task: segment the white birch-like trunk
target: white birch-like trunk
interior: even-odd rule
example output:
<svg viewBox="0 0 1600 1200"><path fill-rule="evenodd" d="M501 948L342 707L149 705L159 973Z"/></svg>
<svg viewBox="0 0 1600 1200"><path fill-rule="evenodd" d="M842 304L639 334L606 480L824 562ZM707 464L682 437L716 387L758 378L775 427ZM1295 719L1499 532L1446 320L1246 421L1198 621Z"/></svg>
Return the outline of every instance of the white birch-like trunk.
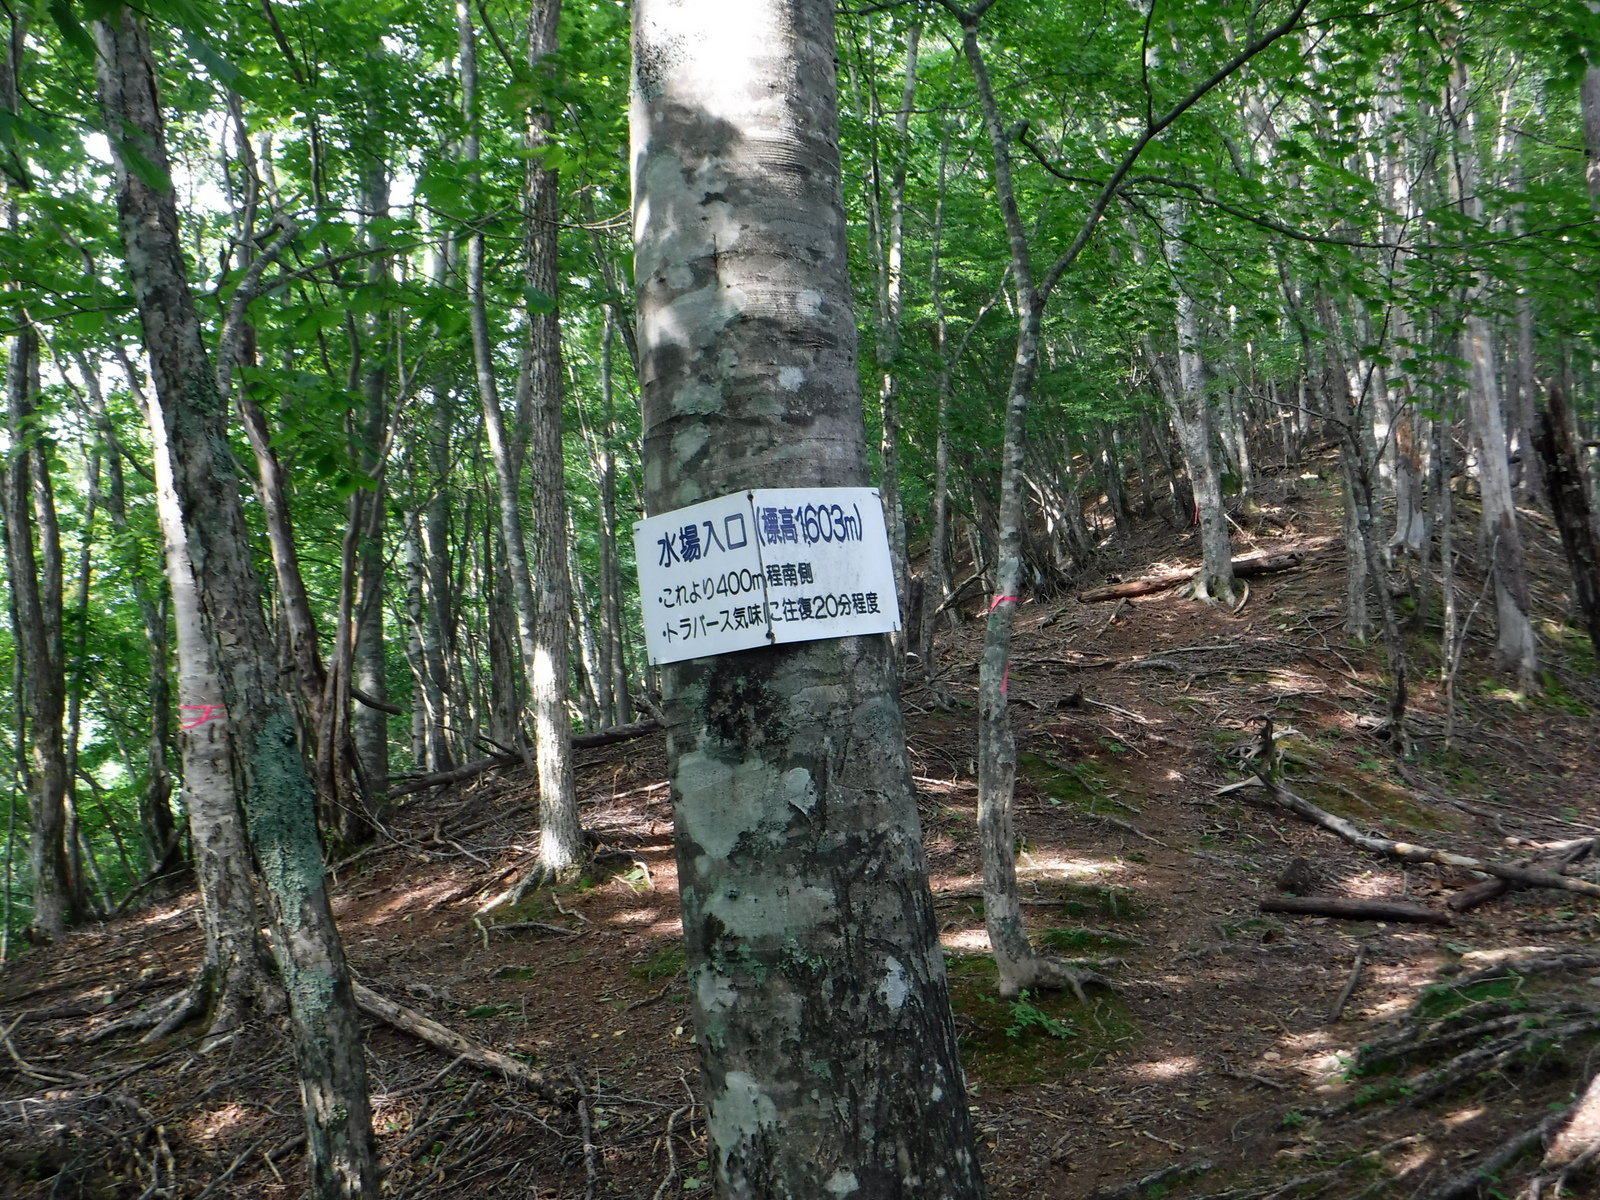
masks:
<svg viewBox="0 0 1600 1200"><path fill-rule="evenodd" d="M1461 336L1461 357L1468 362L1467 411L1478 458L1484 544L1488 546L1497 618L1496 666L1514 674L1518 689L1526 693L1539 691L1537 645L1531 621L1531 595L1512 488L1505 417L1491 328L1481 309L1489 289L1481 271L1464 299L1468 310ZM1482 171L1471 115L1462 110L1467 84L1467 67L1457 62L1446 95L1455 134L1452 177L1453 191L1463 213L1475 222L1483 220L1484 207L1480 192Z"/></svg>

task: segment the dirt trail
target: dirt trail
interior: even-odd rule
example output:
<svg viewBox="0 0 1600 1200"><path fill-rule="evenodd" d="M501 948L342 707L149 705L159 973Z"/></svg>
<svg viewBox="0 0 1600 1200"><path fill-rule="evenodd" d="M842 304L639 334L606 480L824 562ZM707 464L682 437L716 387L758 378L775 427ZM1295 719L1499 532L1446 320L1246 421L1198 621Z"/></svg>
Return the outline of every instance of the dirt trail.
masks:
<svg viewBox="0 0 1600 1200"><path fill-rule="evenodd" d="M1112 605L1059 599L1022 605L1009 684L1019 730L1019 866L1034 936L1061 956L1093 960L1117 989L1004 1003L995 999L977 886L973 711L981 624L969 620L942 639L940 690L906 687L912 759L987 1175L993 1196L1081 1198L1171 1167L1209 1165L1157 1185L1166 1196L1368 1195L1392 1175L1397 1196L1432 1187L1567 1098L1586 1053L1581 1042L1460 1087L1416 1110L1349 1071L1357 1048L1388 1031L1428 985L1482 964L1510 946L1590 947L1598 927L1593 902L1565 893L1520 891L1438 927L1263 915L1258 908L1293 859L1306 858L1317 892L1433 906L1471 879L1458 870L1385 864L1289 817L1214 791L1241 775L1263 714L1273 716L1294 790L1366 828L1481 855L1507 854L1508 839L1562 840L1600 826L1595 680L1577 638L1550 632L1553 667L1543 699L1515 699L1486 670L1486 643L1476 640L1460 688L1459 738L1448 751L1431 677L1411 690L1420 753L1401 765L1365 721L1384 708L1378 656L1342 639L1342 552L1324 478L1281 484L1271 513L1289 525L1253 539L1262 551L1305 550L1301 569L1261 579L1236 617L1165 593ZM407 797L387 842L339 870L336 910L358 977L480 1042L583 1084L589 1139L579 1114L452 1061L385 1026L371 1028L369 1060L390 1196L664 1197L705 1193L707 1176L682 966L662 742L659 736L581 755L584 818L602 853L585 881L494 916L548 926L503 933L473 925L472 911L533 852L533 785L514 771L486 776L446 794ZM0 1088L0 1196L299 1196L297 1097L284 1034L266 1017L208 1056L186 1034L150 1049L128 1034L90 1042L94 1030L177 989L195 959L198 937L186 900L79 933L65 948L21 959L0 974L0 1029L11 1030ZM1124 579L1192 561L1193 540L1158 528L1105 564ZM1593 968L1555 977L1553 996L1600 1001ZM1357 1123L1317 1114L1366 1088L1376 1095ZM1536 577L1556 580L1552 538L1532 529ZM1365 961L1341 1021L1327 1020L1361 947Z"/></svg>

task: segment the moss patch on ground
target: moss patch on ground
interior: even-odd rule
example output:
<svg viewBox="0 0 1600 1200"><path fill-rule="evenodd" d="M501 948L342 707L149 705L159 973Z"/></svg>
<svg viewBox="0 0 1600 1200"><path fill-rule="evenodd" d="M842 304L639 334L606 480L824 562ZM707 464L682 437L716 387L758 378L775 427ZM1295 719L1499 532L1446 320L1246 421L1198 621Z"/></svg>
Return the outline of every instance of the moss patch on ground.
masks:
<svg viewBox="0 0 1600 1200"><path fill-rule="evenodd" d="M1089 991L1090 1002L1085 1006L1069 992L1028 994L1011 1002L998 997L996 967L988 955L964 955L946 960L964 1067L973 1080L983 1085L1009 1087L1057 1081L1070 1071L1089 1069L1111 1053L1136 1043L1142 1032L1126 1007L1114 996L1097 989Z"/></svg>
<svg viewBox="0 0 1600 1200"><path fill-rule="evenodd" d="M1036 786L1048 802L1073 805L1091 812L1112 805L1108 797L1112 787L1112 778L1105 765L1092 756L1070 763L1031 753L1025 753L1018 756L1018 772Z"/></svg>

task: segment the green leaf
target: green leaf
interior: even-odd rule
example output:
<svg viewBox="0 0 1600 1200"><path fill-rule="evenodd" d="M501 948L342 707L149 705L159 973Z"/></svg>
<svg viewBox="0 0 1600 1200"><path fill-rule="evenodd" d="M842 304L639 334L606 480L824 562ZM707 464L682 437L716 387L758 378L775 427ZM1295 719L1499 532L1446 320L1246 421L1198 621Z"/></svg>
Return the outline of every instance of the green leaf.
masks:
<svg viewBox="0 0 1600 1200"><path fill-rule="evenodd" d="M523 294L526 310L532 315L547 315L557 311L557 303L555 298L530 285L523 289Z"/></svg>
<svg viewBox="0 0 1600 1200"><path fill-rule="evenodd" d="M64 41L81 53L91 58L96 54L94 42L66 0L52 0L48 7L49 15L59 30Z"/></svg>
<svg viewBox="0 0 1600 1200"><path fill-rule="evenodd" d="M171 181L167 173L145 155L131 139L111 138L126 169L153 190L162 193L171 193L173 189Z"/></svg>

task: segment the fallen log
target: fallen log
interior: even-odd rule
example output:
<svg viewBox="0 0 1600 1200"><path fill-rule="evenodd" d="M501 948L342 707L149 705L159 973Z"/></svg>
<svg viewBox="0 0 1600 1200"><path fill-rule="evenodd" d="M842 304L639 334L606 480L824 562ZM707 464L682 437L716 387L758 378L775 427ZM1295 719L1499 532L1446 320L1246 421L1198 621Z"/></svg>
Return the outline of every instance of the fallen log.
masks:
<svg viewBox="0 0 1600 1200"><path fill-rule="evenodd" d="M554 1086L542 1072L529 1067L524 1063L474 1042L414 1009L382 996L360 983L352 981L355 1002L360 1011L420 1040L429 1046L485 1069L499 1073L518 1082L548 1100L564 1104L570 1102L565 1089Z"/></svg>
<svg viewBox="0 0 1600 1200"><path fill-rule="evenodd" d="M1278 783L1260 780L1271 803L1331 832L1363 850L1407 863L1431 863L1481 872L1525 886L1565 890L1600 899L1600 885L1548 871L1491 862L1473 857L1362 833L1353 823L1326 811L1289 791ZM1245 797L1238 785L1229 785L1228 790Z"/></svg>
<svg viewBox="0 0 1600 1200"><path fill-rule="evenodd" d="M496 754L450 770L420 775L391 777L389 794L392 798L427 789L461 782L497 768L521 765L523 761L519 755ZM571 743L574 749L590 749L634 739L659 731L662 727L659 721L649 719L572 736Z"/></svg>
<svg viewBox="0 0 1600 1200"><path fill-rule="evenodd" d="M1093 603L1149 595L1170 589L1195 577L1200 568L1180 570L1104 586L1079 593L1078 600L1084 603ZM1261 555L1235 559L1231 562L1235 577L1247 577L1294 568L1301 564L1304 556L1298 552L1286 552L1281 554Z"/></svg>
<svg viewBox="0 0 1600 1200"><path fill-rule="evenodd" d="M1306 897L1266 897L1260 901L1260 911L1305 915L1336 917L1342 919L1384 921L1446 925L1452 924L1452 918L1447 914L1419 906L1394 902L1310 896Z"/></svg>
<svg viewBox="0 0 1600 1200"><path fill-rule="evenodd" d="M1517 888L1518 884L1507 878L1495 877L1462 889L1452 894L1446 901L1447 907L1456 912L1466 912ZM1545 853L1533 859L1530 865L1536 869L1553 868L1558 874L1565 867L1587 856L1594 849L1595 839L1586 838L1545 848Z"/></svg>

